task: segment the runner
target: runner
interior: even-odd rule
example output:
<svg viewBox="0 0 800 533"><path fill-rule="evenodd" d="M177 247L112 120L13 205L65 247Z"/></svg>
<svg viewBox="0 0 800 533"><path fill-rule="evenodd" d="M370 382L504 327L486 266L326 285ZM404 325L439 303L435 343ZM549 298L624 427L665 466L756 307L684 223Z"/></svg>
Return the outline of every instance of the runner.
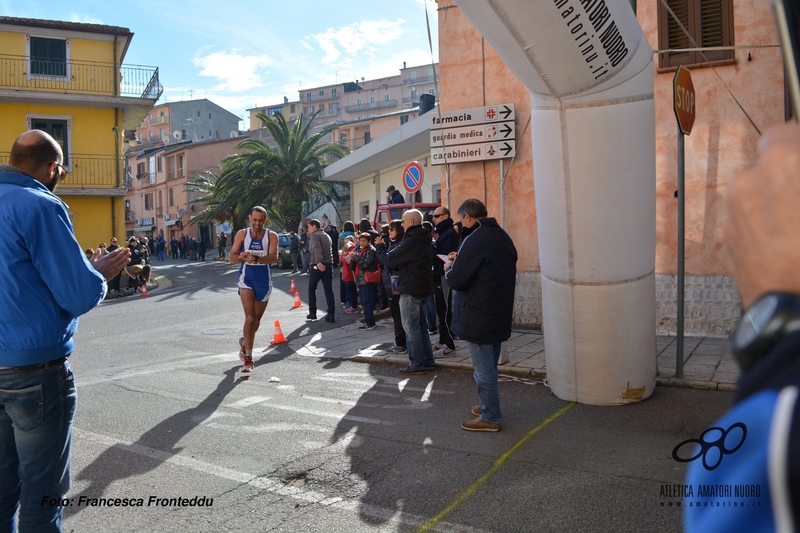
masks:
<svg viewBox="0 0 800 533"><path fill-rule="evenodd" d="M266 211L263 207L257 206L251 210L249 217L251 228L239 230L236 234L229 258L230 263L241 263L238 275L238 290L245 313L245 321L243 329L243 336L239 339L240 357L244 364L240 371L245 374L250 374L254 369L252 355L255 335L258 329L272 290L272 281L270 264L278 262L278 235L264 227L268 220ZM268 244L266 249L263 242L266 235Z"/></svg>

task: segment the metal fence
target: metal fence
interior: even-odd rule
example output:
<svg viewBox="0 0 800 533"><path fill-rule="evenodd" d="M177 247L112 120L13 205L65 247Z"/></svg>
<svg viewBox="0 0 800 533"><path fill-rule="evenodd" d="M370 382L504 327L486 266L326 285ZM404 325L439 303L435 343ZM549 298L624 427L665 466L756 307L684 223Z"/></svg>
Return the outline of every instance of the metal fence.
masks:
<svg viewBox="0 0 800 533"><path fill-rule="evenodd" d="M133 65L115 65L111 63L65 60L58 62L34 61L28 57L0 54L0 88L7 89L83 94L95 94L153 99L158 99L163 90L159 80L158 68Z"/></svg>

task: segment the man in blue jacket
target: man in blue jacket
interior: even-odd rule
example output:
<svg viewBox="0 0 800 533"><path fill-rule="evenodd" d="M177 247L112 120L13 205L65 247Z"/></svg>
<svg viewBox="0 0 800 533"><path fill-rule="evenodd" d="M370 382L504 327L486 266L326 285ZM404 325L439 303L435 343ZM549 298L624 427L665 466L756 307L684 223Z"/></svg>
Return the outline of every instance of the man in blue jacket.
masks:
<svg viewBox="0 0 800 533"><path fill-rule="evenodd" d="M474 376L478 386L480 405L472 407L471 412L476 418L463 422L461 427L466 430L496 432L501 430L501 419L497 368L502 342L509 339L511 332L516 273L517 252L511 239L494 218L488 218L485 206L479 199L466 199L458 209L462 224L461 242L458 251L450 254L451 261L445 264L446 280L453 292L453 315L451 327L452 333L467 341L474 369Z"/></svg>
<svg viewBox="0 0 800 533"><path fill-rule="evenodd" d="M20 135L12 147L8 165L0 165L0 223L6 232L0 242L0 278L5 280L0 296L0 531L13 531L18 510L20 531L61 531L63 505L54 502L66 494L70 485L69 466L72 422L76 405L76 390L67 358L74 349L73 337L80 316L95 307L106 295L106 282L120 272L130 258L128 248L120 247L100 258L99 250L88 260L74 236L65 204L52 192L67 175L60 146L51 136L41 130L31 130Z"/></svg>

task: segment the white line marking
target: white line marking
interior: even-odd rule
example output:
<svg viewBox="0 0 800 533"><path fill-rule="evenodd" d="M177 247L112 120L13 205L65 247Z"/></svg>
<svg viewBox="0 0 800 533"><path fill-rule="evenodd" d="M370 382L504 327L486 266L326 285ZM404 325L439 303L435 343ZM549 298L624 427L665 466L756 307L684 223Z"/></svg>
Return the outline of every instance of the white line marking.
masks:
<svg viewBox="0 0 800 533"><path fill-rule="evenodd" d="M266 401L272 398L269 397L261 396L252 396L235 402L225 405L225 407L238 408L242 408Z"/></svg>

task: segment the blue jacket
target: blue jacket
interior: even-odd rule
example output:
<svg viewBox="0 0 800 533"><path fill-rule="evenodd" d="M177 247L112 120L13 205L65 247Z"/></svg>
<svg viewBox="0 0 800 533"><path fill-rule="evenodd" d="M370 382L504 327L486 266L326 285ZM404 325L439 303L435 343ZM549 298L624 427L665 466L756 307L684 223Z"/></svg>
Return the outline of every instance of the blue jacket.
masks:
<svg viewBox="0 0 800 533"><path fill-rule="evenodd" d="M800 331L789 335L739 378L736 404L704 436L698 435L701 445L685 445L677 454L684 459L697 458L689 463L685 491L692 490L690 495L684 494L682 502L686 532L732 532L753 533L778 531L778 523L800 524L800 390Z"/></svg>
<svg viewBox="0 0 800 533"><path fill-rule="evenodd" d="M457 257L445 273L446 280L453 292L453 314L451 326L452 333L468 341L479 344L495 344L508 340L511 334L516 276L517 251L511 239L494 218L482 218L470 228L465 228Z"/></svg>
<svg viewBox="0 0 800 533"><path fill-rule="evenodd" d="M50 361L71 354L74 344L72 338L77 329L78 317L95 307L106 295L106 282L103 276L90 265L76 239L64 203L40 183L10 166L2 165L0 169L0 225L5 231L0 243L0 279L4 280L0 298L0 366L26 366Z"/></svg>

